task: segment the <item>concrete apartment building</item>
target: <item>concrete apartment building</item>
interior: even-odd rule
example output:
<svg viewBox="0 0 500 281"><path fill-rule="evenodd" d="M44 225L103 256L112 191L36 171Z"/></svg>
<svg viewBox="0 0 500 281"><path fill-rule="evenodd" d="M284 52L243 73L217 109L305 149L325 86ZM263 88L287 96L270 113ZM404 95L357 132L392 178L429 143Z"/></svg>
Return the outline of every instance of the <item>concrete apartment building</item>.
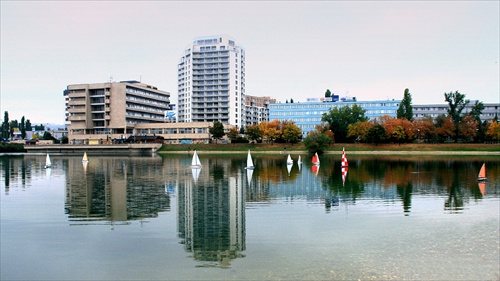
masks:
<svg viewBox="0 0 500 281"><path fill-rule="evenodd" d="M264 121L269 122L269 104L276 103L276 99L269 97L261 97L246 95L245 98L246 122L245 126L256 125Z"/></svg>
<svg viewBox="0 0 500 281"><path fill-rule="evenodd" d="M218 36L197 37L190 46L186 48L178 64L178 111L177 118L178 122L210 122L219 121L224 124L228 124L240 127L246 123L245 100L245 52L232 38L226 35L216 35Z"/></svg>
<svg viewBox="0 0 500 281"><path fill-rule="evenodd" d="M158 123L165 123L165 112L169 110L170 94L155 87L136 81L122 81L105 83L68 85L64 92L66 108L66 124L70 143L89 143L89 140L114 139L120 139L134 132L135 124Z"/></svg>
<svg viewBox="0 0 500 281"><path fill-rule="evenodd" d="M415 119L421 119L426 117L430 117L435 118L440 115L448 115L449 103L444 103L442 104L436 104L416 105L412 105L413 109L413 115ZM483 103L484 109L480 117L481 121L491 121L500 115L500 103ZM469 104L466 106L462 112L463 115L470 112L475 104L476 100L471 100Z"/></svg>

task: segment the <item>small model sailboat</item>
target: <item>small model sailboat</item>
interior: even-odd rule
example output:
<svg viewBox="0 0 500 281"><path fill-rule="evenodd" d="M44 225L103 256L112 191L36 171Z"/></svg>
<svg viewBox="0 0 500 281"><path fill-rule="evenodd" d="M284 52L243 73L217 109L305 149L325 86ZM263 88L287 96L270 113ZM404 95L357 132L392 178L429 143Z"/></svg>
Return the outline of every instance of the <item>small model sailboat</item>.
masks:
<svg viewBox="0 0 500 281"><path fill-rule="evenodd" d="M348 167L348 163L344 149L343 147L342 154L341 167Z"/></svg>
<svg viewBox="0 0 500 281"><path fill-rule="evenodd" d="M319 165L312 165L311 168L311 172L317 176L319 171Z"/></svg>
<svg viewBox="0 0 500 281"><path fill-rule="evenodd" d="M45 168L51 168L51 160L49 155L47 152L46 159Z"/></svg>
<svg viewBox="0 0 500 281"><path fill-rule="evenodd" d="M301 156L299 155L297 163L300 165L301 164L302 164Z"/></svg>
<svg viewBox="0 0 500 281"><path fill-rule="evenodd" d="M201 166L197 167L193 167L192 165L192 174L195 184L196 184L198 179L201 172Z"/></svg>
<svg viewBox="0 0 500 281"><path fill-rule="evenodd" d="M341 168L342 182L344 186L345 182L347 176L348 168L347 166L344 166Z"/></svg>
<svg viewBox="0 0 500 281"><path fill-rule="evenodd" d="M85 151L82 159L83 164L84 163L88 163L89 161L86 153Z"/></svg>
<svg viewBox="0 0 500 281"><path fill-rule="evenodd" d="M252 184L251 183L251 181L253 173L253 168L249 169L251 168L247 168L247 177L248 185Z"/></svg>
<svg viewBox="0 0 500 281"><path fill-rule="evenodd" d="M290 176L290 174L293 164L292 165L293 161L292 163L287 163L287 166L288 176Z"/></svg>
<svg viewBox="0 0 500 281"><path fill-rule="evenodd" d="M192 159L191 167L194 168L201 168L202 166L196 150L194 150L194 153Z"/></svg>
<svg viewBox="0 0 500 281"><path fill-rule="evenodd" d="M293 161L290 155L291 154L288 154L287 161L287 166L289 164L293 164Z"/></svg>
<svg viewBox="0 0 500 281"><path fill-rule="evenodd" d="M486 171L486 166L484 162L479 172L478 176L477 181L485 181L487 180Z"/></svg>
<svg viewBox="0 0 500 281"><path fill-rule="evenodd" d="M320 165L320 162L319 157L317 153L315 153L315 154L312 158L312 164L315 165Z"/></svg>
<svg viewBox="0 0 500 281"><path fill-rule="evenodd" d="M253 170L255 168L253 163L251 155L250 150L248 150L247 161L247 166L244 168L247 169Z"/></svg>

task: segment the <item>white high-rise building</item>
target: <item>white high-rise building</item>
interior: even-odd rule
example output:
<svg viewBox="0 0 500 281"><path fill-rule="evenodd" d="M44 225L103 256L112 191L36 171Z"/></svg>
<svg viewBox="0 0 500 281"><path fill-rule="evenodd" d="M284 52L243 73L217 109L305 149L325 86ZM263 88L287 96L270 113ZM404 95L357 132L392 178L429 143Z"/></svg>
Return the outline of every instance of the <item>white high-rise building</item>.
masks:
<svg viewBox="0 0 500 281"><path fill-rule="evenodd" d="M246 118L245 105L245 52L232 38L226 35L216 35L218 36L199 37L186 49L178 64L178 122L210 122L219 121L224 124L234 125L240 127L245 125Z"/></svg>

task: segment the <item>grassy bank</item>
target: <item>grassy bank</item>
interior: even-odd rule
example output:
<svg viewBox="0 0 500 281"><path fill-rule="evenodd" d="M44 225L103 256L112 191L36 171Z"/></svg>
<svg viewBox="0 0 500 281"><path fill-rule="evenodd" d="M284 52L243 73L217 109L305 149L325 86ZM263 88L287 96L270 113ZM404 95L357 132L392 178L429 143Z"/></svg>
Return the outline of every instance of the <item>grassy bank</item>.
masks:
<svg viewBox="0 0 500 281"><path fill-rule="evenodd" d="M476 144L448 143L446 144L383 144L379 145L363 144L335 144L330 146L324 153L333 153L341 151L343 147L349 151L364 152L385 151L402 152L406 151L437 152L471 152L475 151L500 153L500 144ZM236 153L237 152L245 152L250 149L253 153L264 152L283 152L286 147L286 152L306 152L307 150L303 144L269 144L203 144L181 145L163 145L158 152L165 152L163 153L195 150L209 152L216 152L223 151Z"/></svg>

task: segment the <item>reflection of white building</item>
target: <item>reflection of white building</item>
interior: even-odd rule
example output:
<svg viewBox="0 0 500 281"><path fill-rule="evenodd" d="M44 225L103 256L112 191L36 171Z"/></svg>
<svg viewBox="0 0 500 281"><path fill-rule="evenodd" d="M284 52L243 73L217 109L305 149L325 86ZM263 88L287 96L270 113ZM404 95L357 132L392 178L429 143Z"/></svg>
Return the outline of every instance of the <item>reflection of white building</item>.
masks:
<svg viewBox="0 0 500 281"><path fill-rule="evenodd" d="M228 162L224 161L220 166L216 163L206 163L202 161L203 166L201 174L196 183L190 170L185 172L185 176L179 179L178 192L178 230L186 251L192 252L195 259L203 262L205 266L225 267L229 266L231 260L242 256L241 251L245 250L245 196L246 176L243 172L239 172L234 176L225 177L230 174Z"/></svg>

